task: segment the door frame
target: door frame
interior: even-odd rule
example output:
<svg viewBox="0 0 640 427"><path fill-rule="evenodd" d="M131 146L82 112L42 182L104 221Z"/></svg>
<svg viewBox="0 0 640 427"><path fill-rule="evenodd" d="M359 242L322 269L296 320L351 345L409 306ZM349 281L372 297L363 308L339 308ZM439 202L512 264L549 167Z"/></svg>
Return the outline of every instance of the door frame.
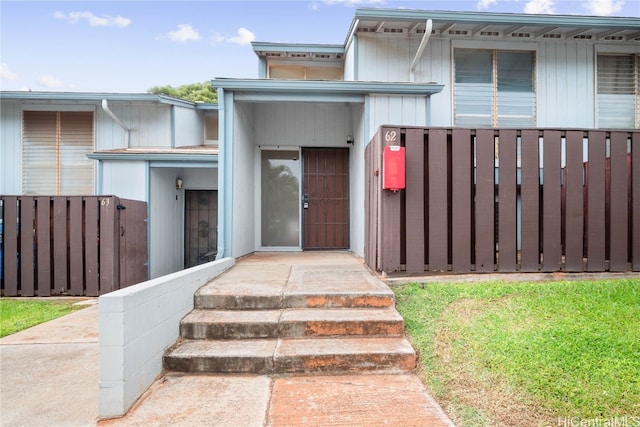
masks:
<svg viewBox="0 0 640 427"><path fill-rule="evenodd" d="M258 251L263 252L275 251L280 252L297 252L302 251L302 237L303 233L302 222L301 195L299 202L298 219L299 229L297 246L262 246L262 218L263 214L262 209L262 164L261 166L262 151L297 151L298 155L300 178L298 185L298 194L302 195L302 149L300 146L288 145L257 145L254 166L254 171L256 171L254 178L255 185L254 186L255 203L257 215L255 217L255 242L254 246Z"/></svg>
<svg viewBox="0 0 640 427"><path fill-rule="evenodd" d="M304 209L300 209L301 220L300 227L300 245L302 251L345 250L349 250L351 246L351 218L350 214L351 204L351 177L350 162L351 150L347 147L331 147L333 146L316 147L310 146L312 147L301 147L302 162L301 165L301 191L300 189L301 200L304 196L304 180L305 176L304 165L304 159L305 151L335 151L346 152L347 158L347 176L346 189L347 193L346 210L346 243L345 248L315 248L305 249L304 235L305 235L304 213Z"/></svg>

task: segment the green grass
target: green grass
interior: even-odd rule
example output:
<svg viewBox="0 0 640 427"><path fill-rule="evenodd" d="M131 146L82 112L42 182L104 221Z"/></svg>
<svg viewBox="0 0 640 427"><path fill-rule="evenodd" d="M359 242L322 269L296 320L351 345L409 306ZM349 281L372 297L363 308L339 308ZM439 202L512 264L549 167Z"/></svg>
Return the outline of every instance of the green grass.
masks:
<svg viewBox="0 0 640 427"><path fill-rule="evenodd" d="M584 420L640 415L640 280L623 280L527 283L428 284L421 286L413 284L395 288L398 309L405 319L407 331L419 352L423 379L433 393L453 415L454 420L461 426L490 425L500 424L506 412L531 412L530 422L545 425L550 422L556 423L559 417L577 417ZM474 395L473 387L482 391ZM488 392L492 399L483 398Z"/></svg>
<svg viewBox="0 0 640 427"><path fill-rule="evenodd" d="M43 300L21 299L0 298L0 337L6 336L45 322L83 308L82 306L74 306L69 302L50 300Z"/></svg>

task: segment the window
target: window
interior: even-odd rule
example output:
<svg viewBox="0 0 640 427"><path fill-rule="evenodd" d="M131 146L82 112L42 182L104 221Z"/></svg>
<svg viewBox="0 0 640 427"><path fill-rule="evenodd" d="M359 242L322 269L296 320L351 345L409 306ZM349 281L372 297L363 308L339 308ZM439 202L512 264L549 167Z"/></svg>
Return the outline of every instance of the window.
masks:
<svg viewBox="0 0 640 427"><path fill-rule="evenodd" d="M597 85L598 127L603 128L640 128L639 94L640 88L640 56L634 55L597 55Z"/></svg>
<svg viewBox="0 0 640 427"><path fill-rule="evenodd" d="M532 127L536 125L534 70L535 57L533 52L521 52L486 50L456 49L454 53L455 84L454 89L454 118L456 126L505 127L527 126Z"/></svg>
<svg viewBox="0 0 640 427"><path fill-rule="evenodd" d="M87 154L93 151L94 130L93 125L93 112L23 111L23 194L61 195L76 195L93 194L93 161L87 158Z"/></svg>
<svg viewBox="0 0 640 427"><path fill-rule="evenodd" d="M293 66L281 66L270 66L269 71L269 77L273 79L285 79L308 80L342 80L342 68L326 67L315 67Z"/></svg>
<svg viewBox="0 0 640 427"><path fill-rule="evenodd" d="M205 114L204 118L205 124L205 145L218 145L219 122L218 115Z"/></svg>

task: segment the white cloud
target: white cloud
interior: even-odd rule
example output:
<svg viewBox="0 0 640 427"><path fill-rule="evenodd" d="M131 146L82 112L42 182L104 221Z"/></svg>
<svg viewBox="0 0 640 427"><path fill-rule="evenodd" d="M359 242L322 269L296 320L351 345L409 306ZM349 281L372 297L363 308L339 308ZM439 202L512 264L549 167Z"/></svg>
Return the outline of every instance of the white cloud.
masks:
<svg viewBox="0 0 640 427"><path fill-rule="evenodd" d="M63 86L63 82L61 80L54 76L48 74L44 74L39 76L37 81L39 84L48 88L59 88Z"/></svg>
<svg viewBox="0 0 640 427"><path fill-rule="evenodd" d="M497 0L479 0L477 4L477 9L481 10L485 10L487 9L491 6L497 3Z"/></svg>
<svg viewBox="0 0 640 427"><path fill-rule="evenodd" d="M198 31L194 29L191 25L185 24L178 25L178 30L169 32L168 31L167 36L170 40L179 42L196 41L200 39L200 35Z"/></svg>
<svg viewBox="0 0 640 427"><path fill-rule="evenodd" d="M224 36L216 33L213 37L213 41L220 43L231 43L241 45L248 45L256 39L255 34L249 30L243 27L242 27L237 30L237 36Z"/></svg>
<svg viewBox="0 0 640 427"><path fill-rule="evenodd" d="M524 12L532 14L555 14L555 5L553 0L530 0L525 6Z"/></svg>
<svg viewBox="0 0 640 427"><path fill-rule="evenodd" d="M322 0L323 3L330 5L342 4L346 6L357 6L371 4L384 4L386 0Z"/></svg>
<svg viewBox="0 0 640 427"><path fill-rule="evenodd" d="M8 80L15 80L17 77L17 75L9 70L8 64L4 63L0 63L0 78Z"/></svg>
<svg viewBox="0 0 640 427"><path fill-rule="evenodd" d="M91 26L98 27L112 26L121 27L128 27L131 23L131 19L120 16L116 16L104 15L100 17L90 12L72 12L65 14L64 12L56 11L53 16L57 19L65 20L70 23L75 24L82 20L86 20Z"/></svg>
<svg viewBox="0 0 640 427"><path fill-rule="evenodd" d="M624 4L624 0L587 0L583 5L591 14L601 16L608 16L613 14L621 10Z"/></svg>

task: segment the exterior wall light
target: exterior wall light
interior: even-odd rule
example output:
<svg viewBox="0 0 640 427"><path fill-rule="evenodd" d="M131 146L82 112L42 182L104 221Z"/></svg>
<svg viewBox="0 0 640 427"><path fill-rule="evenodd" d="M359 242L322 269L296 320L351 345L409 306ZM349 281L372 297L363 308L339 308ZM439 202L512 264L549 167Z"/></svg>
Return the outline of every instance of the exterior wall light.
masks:
<svg viewBox="0 0 640 427"><path fill-rule="evenodd" d="M183 181L182 177L177 177L175 183L176 184L175 186L176 190L181 190L183 187Z"/></svg>
<svg viewBox="0 0 640 427"><path fill-rule="evenodd" d="M353 145L354 143L354 139L352 135L348 135L346 139L346 143L349 144Z"/></svg>

